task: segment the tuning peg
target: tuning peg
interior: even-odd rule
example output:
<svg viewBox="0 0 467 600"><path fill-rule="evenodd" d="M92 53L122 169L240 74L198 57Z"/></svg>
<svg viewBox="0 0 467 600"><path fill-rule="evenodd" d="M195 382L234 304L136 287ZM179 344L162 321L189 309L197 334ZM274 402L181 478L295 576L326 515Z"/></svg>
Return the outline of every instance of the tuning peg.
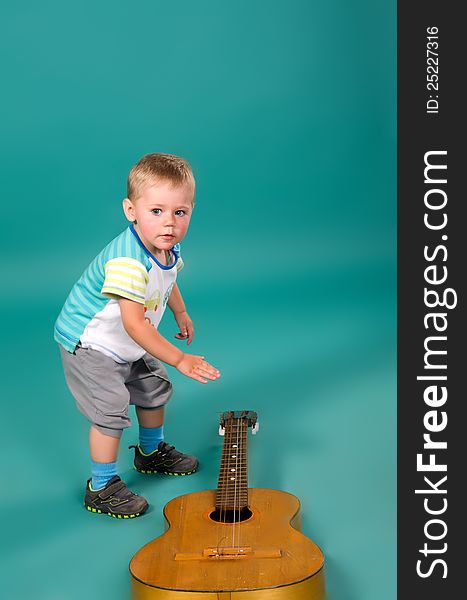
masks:
<svg viewBox="0 0 467 600"><path fill-rule="evenodd" d="M259 429L259 421L256 421L256 422L252 429L252 434L255 436Z"/></svg>
<svg viewBox="0 0 467 600"><path fill-rule="evenodd" d="M219 427L219 434L220 436L224 436L225 434L225 426L224 428L221 424Z"/></svg>

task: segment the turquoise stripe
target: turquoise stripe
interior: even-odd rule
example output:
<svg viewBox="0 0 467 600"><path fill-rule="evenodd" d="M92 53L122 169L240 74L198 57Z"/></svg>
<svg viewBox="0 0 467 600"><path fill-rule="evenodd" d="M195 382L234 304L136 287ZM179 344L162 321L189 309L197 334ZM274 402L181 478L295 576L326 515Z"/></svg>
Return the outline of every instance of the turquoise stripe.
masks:
<svg viewBox="0 0 467 600"><path fill-rule="evenodd" d="M73 338L79 339L79 338L87 323L86 319L72 320L58 319L56 324L62 331L66 332L68 336Z"/></svg>
<svg viewBox="0 0 467 600"><path fill-rule="evenodd" d="M102 278L97 265L97 260L95 259L90 265L87 274L86 288L91 290L95 290L97 286L98 287L102 287L103 278Z"/></svg>
<svg viewBox="0 0 467 600"><path fill-rule="evenodd" d="M130 246L128 237L126 236L124 240L125 254L126 256L130 251Z"/></svg>
<svg viewBox="0 0 467 600"><path fill-rule="evenodd" d="M70 298L70 301L65 303L62 310L59 319L61 316L65 320L69 321L73 321L73 317L80 318L78 314L76 312L76 308L72 309L72 302Z"/></svg>
<svg viewBox="0 0 467 600"><path fill-rule="evenodd" d="M91 295L86 295L85 290L80 289L80 287L76 285L75 292L76 296L79 298L80 302L81 314L88 314L90 313L94 315L101 310L105 306L106 302L104 301L98 302L93 299Z"/></svg>
<svg viewBox="0 0 467 600"><path fill-rule="evenodd" d="M98 255L97 260L98 258L98 267L100 272L103 272L104 270L104 259L103 261L104 256L102 252Z"/></svg>
<svg viewBox="0 0 467 600"><path fill-rule="evenodd" d="M80 335L84 329L87 323L85 319L76 320L64 319L59 319L56 324L61 330L65 332L71 337L79 339Z"/></svg>
<svg viewBox="0 0 467 600"><path fill-rule="evenodd" d="M122 256L123 254L123 238L119 238L117 244L117 248L118 256Z"/></svg>
<svg viewBox="0 0 467 600"><path fill-rule="evenodd" d="M58 332L57 329L54 329L54 339L66 349L67 351L72 352L76 346L77 342L70 341L69 339Z"/></svg>
<svg viewBox="0 0 467 600"><path fill-rule="evenodd" d="M75 312L79 315L88 313L94 311L95 307L92 306L85 297L81 294L79 289L81 285L76 285L72 291L70 301L70 308L73 307Z"/></svg>

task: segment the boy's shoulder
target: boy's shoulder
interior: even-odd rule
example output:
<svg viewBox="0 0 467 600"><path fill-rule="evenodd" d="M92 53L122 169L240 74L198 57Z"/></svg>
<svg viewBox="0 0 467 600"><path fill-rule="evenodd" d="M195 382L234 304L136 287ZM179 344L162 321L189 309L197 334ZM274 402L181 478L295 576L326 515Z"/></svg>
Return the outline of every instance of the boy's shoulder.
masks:
<svg viewBox="0 0 467 600"><path fill-rule="evenodd" d="M142 264L147 270L151 270L151 264L146 252L141 246L129 227L128 227L107 244L94 260L104 265L111 260L119 258L126 258L135 260Z"/></svg>

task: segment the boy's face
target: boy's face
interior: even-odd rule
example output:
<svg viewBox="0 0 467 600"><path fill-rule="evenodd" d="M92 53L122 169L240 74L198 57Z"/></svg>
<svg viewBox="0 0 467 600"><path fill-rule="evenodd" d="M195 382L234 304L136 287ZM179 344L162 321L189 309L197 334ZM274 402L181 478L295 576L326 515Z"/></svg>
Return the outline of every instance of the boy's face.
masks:
<svg viewBox="0 0 467 600"><path fill-rule="evenodd" d="M150 252L156 255L168 250L183 239L187 231L192 214L193 188L189 185L174 187L171 182L162 181L154 185L145 188L141 196L133 202L126 198L123 202L123 209L128 220L137 221L135 228L143 242Z"/></svg>

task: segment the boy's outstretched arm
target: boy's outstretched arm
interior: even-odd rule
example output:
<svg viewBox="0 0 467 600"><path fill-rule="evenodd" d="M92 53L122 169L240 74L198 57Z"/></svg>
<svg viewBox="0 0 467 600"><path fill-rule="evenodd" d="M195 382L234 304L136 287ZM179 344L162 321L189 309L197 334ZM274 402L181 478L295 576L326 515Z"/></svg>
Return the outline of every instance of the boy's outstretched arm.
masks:
<svg viewBox="0 0 467 600"><path fill-rule="evenodd" d="M172 310L174 317L181 331L174 336L178 339L187 339L187 344L190 344L194 335L194 330L193 323L187 312L182 296L177 284L175 283L172 290L168 303L169 308Z"/></svg>
<svg viewBox="0 0 467 600"><path fill-rule="evenodd" d="M184 353L163 337L145 318L143 305L125 298L118 298L123 326L131 338L149 353L162 361L175 367L183 374L202 383L206 383L210 380L217 380L220 376L219 371L214 367L205 361L203 356L198 356Z"/></svg>

